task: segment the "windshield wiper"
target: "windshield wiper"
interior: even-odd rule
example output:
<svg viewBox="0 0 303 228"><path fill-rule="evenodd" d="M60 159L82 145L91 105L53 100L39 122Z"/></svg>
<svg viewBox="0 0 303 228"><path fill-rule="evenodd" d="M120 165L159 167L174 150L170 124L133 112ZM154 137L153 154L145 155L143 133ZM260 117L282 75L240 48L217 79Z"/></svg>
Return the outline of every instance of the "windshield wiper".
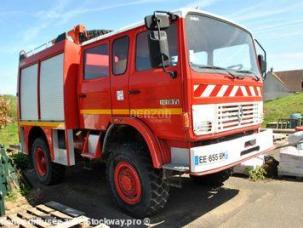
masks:
<svg viewBox="0 0 303 228"><path fill-rule="evenodd" d="M227 69L222 67L215 66L205 65L201 65L191 64L195 67L197 67L201 69L208 69L221 70L227 72L230 77L231 78L233 79L238 78L236 76Z"/></svg>
<svg viewBox="0 0 303 228"><path fill-rule="evenodd" d="M234 72L240 73L249 74L253 75L255 80L258 81L260 81L260 79L254 72L247 70L238 70Z"/></svg>

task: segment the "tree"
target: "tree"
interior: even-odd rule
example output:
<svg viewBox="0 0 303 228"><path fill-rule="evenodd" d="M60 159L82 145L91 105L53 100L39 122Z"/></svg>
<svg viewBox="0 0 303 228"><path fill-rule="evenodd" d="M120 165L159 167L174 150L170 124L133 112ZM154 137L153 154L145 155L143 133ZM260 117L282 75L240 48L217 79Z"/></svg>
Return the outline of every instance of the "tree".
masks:
<svg viewBox="0 0 303 228"><path fill-rule="evenodd" d="M4 96L0 96L0 128L1 128L9 123L11 119L9 116L10 108L10 103L7 99L6 100Z"/></svg>

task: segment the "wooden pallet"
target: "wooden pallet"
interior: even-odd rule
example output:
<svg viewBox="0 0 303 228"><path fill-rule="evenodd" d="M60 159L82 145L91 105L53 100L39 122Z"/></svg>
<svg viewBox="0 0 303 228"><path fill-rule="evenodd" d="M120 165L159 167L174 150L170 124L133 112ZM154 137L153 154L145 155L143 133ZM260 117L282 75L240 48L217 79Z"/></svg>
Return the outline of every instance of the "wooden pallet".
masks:
<svg viewBox="0 0 303 228"><path fill-rule="evenodd" d="M89 218L85 216L83 212L68 207L56 202L50 202L45 204L41 204L35 207L28 205L23 206L19 211L10 212L9 214L0 218L0 227L14 227L33 228L38 227L42 228L51 227L63 228L74 227L91 227L89 224ZM100 227L108 227L102 225Z"/></svg>

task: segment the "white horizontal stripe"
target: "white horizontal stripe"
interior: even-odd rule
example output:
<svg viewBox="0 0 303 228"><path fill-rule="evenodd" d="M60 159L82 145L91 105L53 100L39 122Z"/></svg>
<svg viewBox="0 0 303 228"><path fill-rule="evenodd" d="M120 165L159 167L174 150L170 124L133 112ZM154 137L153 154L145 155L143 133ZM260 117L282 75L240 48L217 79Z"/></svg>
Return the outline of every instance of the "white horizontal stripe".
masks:
<svg viewBox="0 0 303 228"><path fill-rule="evenodd" d="M245 86L242 86L240 87L242 92L245 97L249 96L248 95L247 91Z"/></svg>
<svg viewBox="0 0 303 228"><path fill-rule="evenodd" d="M234 86L229 96L232 97L234 97L238 90L239 86Z"/></svg>
<svg viewBox="0 0 303 228"><path fill-rule="evenodd" d="M227 85L223 85L219 91L217 95L217 97L223 97L225 93L229 86Z"/></svg>
<svg viewBox="0 0 303 228"><path fill-rule="evenodd" d="M251 86L249 87L250 91L251 95L252 93L252 96L256 96L256 94L253 86Z"/></svg>
<svg viewBox="0 0 303 228"><path fill-rule="evenodd" d="M216 85L208 85L207 87L202 94L201 97L209 97L213 90L214 90L215 86Z"/></svg>

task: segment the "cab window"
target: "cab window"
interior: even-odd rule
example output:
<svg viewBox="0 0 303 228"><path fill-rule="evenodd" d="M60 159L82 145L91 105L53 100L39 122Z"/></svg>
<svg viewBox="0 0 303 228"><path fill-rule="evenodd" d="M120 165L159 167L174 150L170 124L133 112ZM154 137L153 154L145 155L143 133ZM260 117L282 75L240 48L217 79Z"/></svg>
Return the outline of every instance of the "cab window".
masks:
<svg viewBox="0 0 303 228"><path fill-rule="evenodd" d="M125 73L127 68L128 56L129 42L129 38L127 36L114 40L113 45L113 53L112 57L113 67L113 74L116 75L120 75Z"/></svg>
<svg viewBox="0 0 303 228"><path fill-rule="evenodd" d="M147 70L152 68L151 66L149 49L148 42L148 31L144 31L146 32L142 32L137 35L136 44L136 70L139 71ZM168 38L170 57L171 55L170 63L171 67L177 65L178 61L178 52L177 37L176 24L174 24L171 26L166 30Z"/></svg>
<svg viewBox="0 0 303 228"><path fill-rule="evenodd" d="M106 44L91 48L85 50L84 58L84 79L89 80L87 79L92 79L101 77L105 77L109 75L109 61L108 46L109 45Z"/></svg>

